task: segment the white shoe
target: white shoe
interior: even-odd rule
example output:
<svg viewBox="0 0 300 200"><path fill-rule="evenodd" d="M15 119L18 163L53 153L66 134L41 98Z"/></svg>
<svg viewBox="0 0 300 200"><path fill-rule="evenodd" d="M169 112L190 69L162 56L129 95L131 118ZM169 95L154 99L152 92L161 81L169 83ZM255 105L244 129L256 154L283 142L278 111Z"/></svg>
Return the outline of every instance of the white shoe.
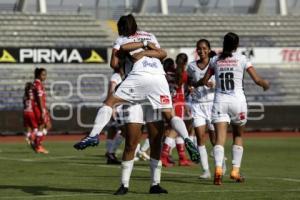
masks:
<svg viewBox="0 0 300 200"><path fill-rule="evenodd" d="M210 179L211 178L211 174L210 171L204 171L204 173L198 177L200 178L198 179Z"/></svg>
<svg viewBox="0 0 300 200"><path fill-rule="evenodd" d="M226 162L227 158L225 156L222 163L222 172L224 176L225 174L227 169Z"/></svg>
<svg viewBox="0 0 300 200"><path fill-rule="evenodd" d="M143 160L146 161L150 160L150 156L145 152L144 151L140 151L138 154L138 157Z"/></svg>
<svg viewBox="0 0 300 200"><path fill-rule="evenodd" d="M141 160L139 158L139 157L134 157L134 162Z"/></svg>

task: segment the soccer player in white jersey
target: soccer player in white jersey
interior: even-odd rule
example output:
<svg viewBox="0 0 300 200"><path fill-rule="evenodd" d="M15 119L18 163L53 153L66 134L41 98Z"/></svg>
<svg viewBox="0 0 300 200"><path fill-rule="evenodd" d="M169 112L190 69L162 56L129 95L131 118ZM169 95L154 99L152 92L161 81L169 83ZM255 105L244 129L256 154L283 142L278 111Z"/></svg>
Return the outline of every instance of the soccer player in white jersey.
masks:
<svg viewBox="0 0 300 200"><path fill-rule="evenodd" d="M112 107L118 103L135 102L137 103L148 102L152 105L152 109L156 109L160 110L165 118L178 133L184 138L186 146L192 160L198 163L199 159L199 153L193 143L188 137L188 133L184 123L181 119L173 115L172 110L172 105L168 85L163 68L159 59L150 56L152 52L159 52L161 56L160 59L163 59L166 55L165 51L159 48L159 45L154 35L146 32L137 31L137 25L133 16L129 15L127 16L122 16L118 23L118 29L120 37L117 39L112 52L111 66L118 66L119 63L117 54L121 51L126 52L131 55L134 62L132 70L118 88L114 94L110 96L104 101L104 105L98 111L93 129L89 135L74 145L74 148L79 149L84 149L89 146L94 146L98 144L98 136L104 127L108 122L112 114ZM150 193L162 193L166 191L159 186L161 167L161 162L159 160L153 159L151 161L151 171L154 177L159 173L159 178L158 183L153 183L150 189ZM145 53L143 48L150 48L150 50ZM156 150L160 153L160 148ZM138 53L138 56L133 56Z"/></svg>
<svg viewBox="0 0 300 200"><path fill-rule="evenodd" d="M250 76L256 84L262 87L265 92L269 87L269 82L261 78L246 57L236 52L239 44L239 38L237 34L230 32L224 36L223 45L223 50L221 54L212 58L209 64L209 68L204 76L195 86L204 85L208 85L210 77L215 74L216 84L215 95L212 113L212 119L216 132L217 139L214 148L215 167L214 184L217 185L222 185L222 164L224 157L224 146L226 139L228 123L231 123L233 135L232 158L232 169L230 177L237 182L243 182L245 178L240 175L240 169L243 153L243 147L242 136L247 119L247 105L243 87L243 81L244 73L247 71Z"/></svg>
<svg viewBox="0 0 300 200"><path fill-rule="evenodd" d="M194 88L192 85L201 79L204 75L208 68L210 58L217 54L211 50L209 41L205 39L202 39L197 42L196 47L197 54L198 54L200 59L192 62L188 64L187 70L190 89L191 101L190 108L192 113L194 130L197 138L198 149L200 154L201 162L203 173L199 178L206 179L211 178L211 174L209 168L208 160L208 156L205 144L206 140L205 134L207 126L210 139L213 147L215 143L215 134L213 125L211 122L211 112L213 104L214 94L214 90L215 82L214 77L211 77L208 83L208 86L201 86Z"/></svg>

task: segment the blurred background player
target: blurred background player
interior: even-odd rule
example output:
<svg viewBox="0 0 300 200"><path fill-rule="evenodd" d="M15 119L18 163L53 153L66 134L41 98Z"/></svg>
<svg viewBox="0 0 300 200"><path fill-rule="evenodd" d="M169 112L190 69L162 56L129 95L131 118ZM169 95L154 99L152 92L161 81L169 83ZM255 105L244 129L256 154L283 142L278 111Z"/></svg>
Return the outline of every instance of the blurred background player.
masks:
<svg viewBox="0 0 300 200"><path fill-rule="evenodd" d="M237 34L230 32L224 36L223 45L223 51L219 56L215 56L209 63L209 68L203 78L195 84L196 87L205 85L210 86L209 81L212 75L215 75L216 85L214 102L212 112L212 119L216 132L216 144L214 148L215 168L214 185L222 185L222 165L224 158L224 146L226 139L228 123L232 124L233 139L232 154L232 170L229 177L237 182L243 182L245 178L240 175L240 169L243 153L243 144L242 137L247 119L247 105L243 87L243 77L246 70L256 84L260 86L266 91L269 87L269 83L260 77L252 65L245 56L236 52L239 44L239 38Z"/></svg>
<svg viewBox="0 0 300 200"><path fill-rule="evenodd" d="M34 110L36 117L38 121L38 131L37 131L34 143L35 147L35 151L38 153L42 153L46 154L50 153L42 146L42 143L45 139L46 134L47 136L47 131L52 127L49 113L46 106L46 93L45 88L43 84L47 77L47 72L45 68L36 68L34 72L34 75L35 79L33 85L33 91L35 102Z"/></svg>
<svg viewBox="0 0 300 200"><path fill-rule="evenodd" d="M33 92L33 85L31 82L27 82L25 85L23 100L24 111L23 112L24 126L26 130L26 140L29 145L34 145L34 142L35 136L38 130L38 123L33 109L35 104Z"/></svg>
<svg viewBox="0 0 300 200"><path fill-rule="evenodd" d="M173 106L175 113L175 115L183 119L184 119L186 113L185 104L185 85L187 82L187 76L185 68L186 68L188 58L186 54L182 53L177 55L176 60L176 67L173 59L169 58L164 61L164 69L166 73L167 80L169 84L169 87L172 98ZM177 134L171 127L167 127L165 134L165 138L162 150L161 156L161 160L164 167L170 167L175 164L170 154L175 139L175 141L179 159L179 166L189 166L192 164L190 160L187 159L185 152L184 142L182 138L179 136Z"/></svg>

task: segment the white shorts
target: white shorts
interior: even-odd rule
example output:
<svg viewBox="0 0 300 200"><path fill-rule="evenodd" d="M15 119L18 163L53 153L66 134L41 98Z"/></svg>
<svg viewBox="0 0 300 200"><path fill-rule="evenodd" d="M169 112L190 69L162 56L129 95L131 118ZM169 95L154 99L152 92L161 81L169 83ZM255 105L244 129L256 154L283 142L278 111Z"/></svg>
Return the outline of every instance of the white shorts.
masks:
<svg viewBox="0 0 300 200"><path fill-rule="evenodd" d="M241 126L246 124L247 120L247 104L245 101L241 101L233 98L231 102L214 102L212 112L212 121L213 123L222 122L226 122Z"/></svg>
<svg viewBox="0 0 300 200"><path fill-rule="evenodd" d="M150 102L153 109L172 108L172 103L169 88L165 75L145 73L141 74L132 74L128 75L126 79L122 82L114 94L116 96L129 102L133 103L137 103Z"/></svg>
<svg viewBox="0 0 300 200"><path fill-rule="evenodd" d="M162 120L162 117L161 110L154 110L151 105L151 104L148 103L148 105L146 104L140 105L142 104L124 104L121 116L124 118L120 119L123 123L139 123L143 124L146 122L151 122L158 121Z"/></svg>
<svg viewBox="0 0 300 200"><path fill-rule="evenodd" d="M210 130L214 130L214 128L211 122L211 118L212 112L213 102L204 103L192 102L191 106L191 110L193 118L193 125L195 128L201 126L207 125L208 129Z"/></svg>

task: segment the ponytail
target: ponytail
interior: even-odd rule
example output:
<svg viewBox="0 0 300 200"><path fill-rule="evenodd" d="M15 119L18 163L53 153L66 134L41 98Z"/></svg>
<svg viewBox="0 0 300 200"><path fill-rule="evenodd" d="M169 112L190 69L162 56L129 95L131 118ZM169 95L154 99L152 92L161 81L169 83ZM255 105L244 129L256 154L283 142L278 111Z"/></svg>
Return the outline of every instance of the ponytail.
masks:
<svg viewBox="0 0 300 200"><path fill-rule="evenodd" d="M223 47L223 51L219 57L219 59L225 59L232 56L232 52L237 49L239 42L239 38L237 34L230 32L224 36Z"/></svg>

